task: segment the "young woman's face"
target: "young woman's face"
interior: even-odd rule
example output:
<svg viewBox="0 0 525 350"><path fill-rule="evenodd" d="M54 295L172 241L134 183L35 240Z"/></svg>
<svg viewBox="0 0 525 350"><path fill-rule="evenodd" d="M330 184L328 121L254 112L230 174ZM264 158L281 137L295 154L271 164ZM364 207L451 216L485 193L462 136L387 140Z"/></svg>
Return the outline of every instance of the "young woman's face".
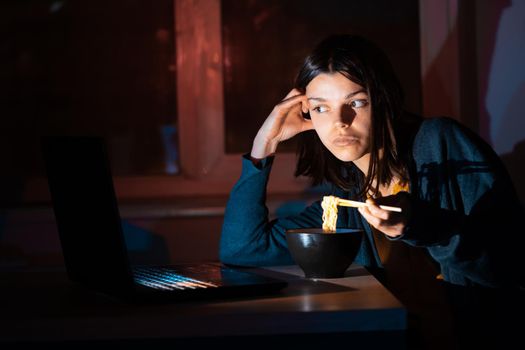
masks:
<svg viewBox="0 0 525 350"><path fill-rule="evenodd" d="M368 95L363 87L353 82L339 72L329 74L323 73L314 78L306 87L306 97L308 98L310 115L315 130L323 143L333 155L342 161L358 163L369 158L370 147L371 109Z"/></svg>

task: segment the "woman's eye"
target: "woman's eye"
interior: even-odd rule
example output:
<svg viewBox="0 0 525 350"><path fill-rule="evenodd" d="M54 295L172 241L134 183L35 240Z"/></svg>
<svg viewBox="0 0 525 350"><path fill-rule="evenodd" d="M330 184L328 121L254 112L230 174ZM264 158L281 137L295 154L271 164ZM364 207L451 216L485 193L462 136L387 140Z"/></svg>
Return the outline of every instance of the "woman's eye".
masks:
<svg viewBox="0 0 525 350"><path fill-rule="evenodd" d="M313 110L314 111L318 113L323 113L327 111L328 109L327 107L323 106L316 106L318 107L314 107Z"/></svg>
<svg viewBox="0 0 525 350"><path fill-rule="evenodd" d="M355 100L351 102L351 106L354 108L358 108L365 107L368 103L368 101L364 99L359 99L361 100Z"/></svg>

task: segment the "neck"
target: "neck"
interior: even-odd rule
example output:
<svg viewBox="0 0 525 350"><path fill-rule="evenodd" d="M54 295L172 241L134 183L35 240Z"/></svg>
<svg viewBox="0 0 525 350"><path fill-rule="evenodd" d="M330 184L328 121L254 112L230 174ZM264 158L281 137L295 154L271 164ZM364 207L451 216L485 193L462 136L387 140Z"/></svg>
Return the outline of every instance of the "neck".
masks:
<svg viewBox="0 0 525 350"><path fill-rule="evenodd" d="M368 173L370 161L370 153L367 153L362 157L352 162L356 165L356 167L366 176L364 177L368 176ZM396 182L399 177L395 175L394 176L390 184L379 184L379 191L384 192L380 190L388 190L392 183ZM372 184L373 187L377 186L377 178L374 178ZM381 158L383 154L383 150L380 150L379 154Z"/></svg>

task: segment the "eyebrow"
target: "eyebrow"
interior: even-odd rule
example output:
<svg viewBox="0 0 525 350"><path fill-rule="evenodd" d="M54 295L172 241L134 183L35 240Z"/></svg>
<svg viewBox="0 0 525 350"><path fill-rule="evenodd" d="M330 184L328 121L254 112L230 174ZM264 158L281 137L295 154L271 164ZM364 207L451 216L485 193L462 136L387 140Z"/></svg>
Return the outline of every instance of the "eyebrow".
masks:
<svg viewBox="0 0 525 350"><path fill-rule="evenodd" d="M363 89L359 90L354 92L352 92L345 96L344 100L347 100L352 97L360 93L365 93L367 92ZM306 100L313 100L321 102L325 102L328 101L324 98L320 97L311 97Z"/></svg>

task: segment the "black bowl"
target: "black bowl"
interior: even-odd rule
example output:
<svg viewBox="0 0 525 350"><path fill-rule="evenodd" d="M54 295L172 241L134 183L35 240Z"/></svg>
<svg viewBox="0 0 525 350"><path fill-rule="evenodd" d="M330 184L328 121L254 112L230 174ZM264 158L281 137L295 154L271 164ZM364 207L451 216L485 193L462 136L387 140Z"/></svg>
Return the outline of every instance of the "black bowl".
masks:
<svg viewBox="0 0 525 350"><path fill-rule="evenodd" d="M294 260L304 272L306 278L339 278L343 277L345 272L354 260L360 247L363 231L359 229L337 229L335 233L325 233L322 229L314 228L307 229L293 229L285 231L289 250Z"/></svg>

